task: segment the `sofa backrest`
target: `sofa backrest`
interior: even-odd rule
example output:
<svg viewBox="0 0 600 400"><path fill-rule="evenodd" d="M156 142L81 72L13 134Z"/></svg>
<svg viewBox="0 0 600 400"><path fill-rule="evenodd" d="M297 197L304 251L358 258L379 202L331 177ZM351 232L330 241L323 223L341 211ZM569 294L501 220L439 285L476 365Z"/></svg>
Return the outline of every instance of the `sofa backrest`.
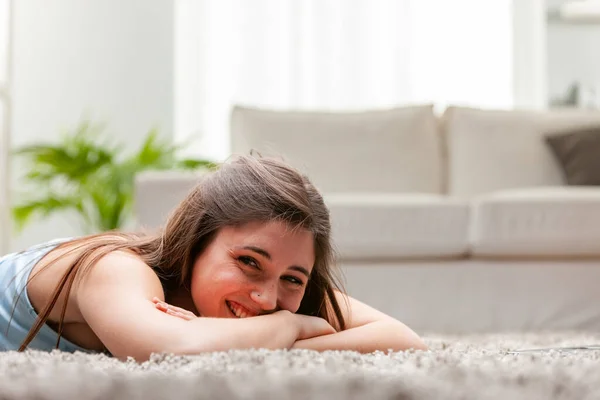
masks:
<svg viewBox="0 0 600 400"><path fill-rule="evenodd" d="M544 136L552 133L573 131L592 126L600 126L600 111L574 110L531 111L521 110L486 110L458 107L448 107L441 118L441 128L446 146L448 194L466 199L480 194L506 189L528 187L564 185L564 179L560 166L545 141Z"/></svg>
<svg viewBox="0 0 600 400"><path fill-rule="evenodd" d="M321 112L264 110L238 106L233 109L231 121L231 141L233 154L248 154L252 149L263 155L280 156L307 174L319 189L326 193L345 192L404 192L441 193L443 189L442 151L437 118L431 105L425 105L373 111L353 112Z"/></svg>

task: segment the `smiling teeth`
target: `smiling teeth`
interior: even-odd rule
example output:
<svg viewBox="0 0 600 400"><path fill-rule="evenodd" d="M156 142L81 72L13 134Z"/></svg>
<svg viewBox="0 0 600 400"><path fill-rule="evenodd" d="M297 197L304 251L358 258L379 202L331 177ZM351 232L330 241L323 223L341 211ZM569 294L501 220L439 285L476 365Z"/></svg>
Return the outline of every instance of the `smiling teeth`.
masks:
<svg viewBox="0 0 600 400"><path fill-rule="evenodd" d="M229 302L227 302L227 304L229 308L236 317L241 318L245 318L248 316L246 312L240 307Z"/></svg>

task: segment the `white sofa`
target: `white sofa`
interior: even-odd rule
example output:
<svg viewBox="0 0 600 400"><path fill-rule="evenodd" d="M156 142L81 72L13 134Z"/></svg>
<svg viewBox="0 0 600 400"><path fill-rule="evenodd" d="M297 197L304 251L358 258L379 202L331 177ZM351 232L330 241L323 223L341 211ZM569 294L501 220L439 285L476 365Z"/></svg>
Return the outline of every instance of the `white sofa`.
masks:
<svg viewBox="0 0 600 400"><path fill-rule="evenodd" d="M360 112L292 112L235 107L231 119L232 153L246 153L253 149L263 154L281 155L307 173L324 194L332 215L333 233L349 294L402 320L420 332L459 333L556 330L600 330L600 188L566 186L561 169L543 138L546 134L600 125L600 113L572 110L546 112L482 110L451 106L439 117L429 105ZM139 224L153 227L161 224L169 209L193 186L195 176L144 174L137 181L137 209Z"/></svg>

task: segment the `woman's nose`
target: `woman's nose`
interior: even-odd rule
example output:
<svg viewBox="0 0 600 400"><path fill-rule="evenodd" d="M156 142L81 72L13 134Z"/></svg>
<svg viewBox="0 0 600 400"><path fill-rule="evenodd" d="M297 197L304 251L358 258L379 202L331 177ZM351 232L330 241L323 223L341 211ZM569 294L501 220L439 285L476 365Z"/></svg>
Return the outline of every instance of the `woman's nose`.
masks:
<svg viewBox="0 0 600 400"><path fill-rule="evenodd" d="M251 299L259 305L261 309L266 311L273 310L277 307L277 286L272 284L256 287L251 293Z"/></svg>

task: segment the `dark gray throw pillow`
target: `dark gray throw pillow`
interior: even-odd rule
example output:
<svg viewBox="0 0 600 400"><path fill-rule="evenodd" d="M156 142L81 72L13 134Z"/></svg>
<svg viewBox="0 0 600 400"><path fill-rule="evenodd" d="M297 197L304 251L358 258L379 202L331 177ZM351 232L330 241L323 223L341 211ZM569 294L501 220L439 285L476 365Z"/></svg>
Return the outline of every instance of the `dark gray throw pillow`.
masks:
<svg viewBox="0 0 600 400"><path fill-rule="evenodd" d="M600 185L600 126L577 131L548 135L545 139L562 168L568 185L578 185L589 186Z"/></svg>

